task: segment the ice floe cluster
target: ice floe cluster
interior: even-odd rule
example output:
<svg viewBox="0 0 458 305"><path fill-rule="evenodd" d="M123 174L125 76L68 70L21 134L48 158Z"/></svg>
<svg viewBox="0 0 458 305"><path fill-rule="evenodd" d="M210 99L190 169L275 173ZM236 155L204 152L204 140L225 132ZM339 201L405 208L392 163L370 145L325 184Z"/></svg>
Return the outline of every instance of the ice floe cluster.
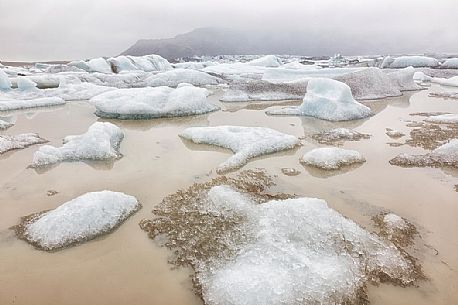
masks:
<svg viewBox="0 0 458 305"><path fill-rule="evenodd" d="M131 215L142 207L135 197L118 192L105 191L87 193L69 201L50 211L38 213L24 218L20 224L14 228L19 237L25 240L40 249L48 251L55 250L93 239L98 236L111 232Z"/></svg>

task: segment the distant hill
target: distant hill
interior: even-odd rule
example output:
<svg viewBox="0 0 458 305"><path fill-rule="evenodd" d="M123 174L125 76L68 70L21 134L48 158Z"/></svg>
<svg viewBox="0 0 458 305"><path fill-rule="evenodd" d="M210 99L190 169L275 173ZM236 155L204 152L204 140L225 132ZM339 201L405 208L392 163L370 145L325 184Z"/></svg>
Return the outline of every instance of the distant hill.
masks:
<svg viewBox="0 0 458 305"><path fill-rule="evenodd" d="M306 55L330 55L334 54L334 47L326 49L319 45L309 43L311 37L305 38L299 33L284 33L250 32L221 28L199 28L187 33L178 35L174 38L162 39L143 39L138 41L132 46L123 52L122 55L134 55L138 56L150 54L158 54L170 60L177 58L206 55L216 55L279 54ZM326 45L326 39L321 39L322 44Z"/></svg>

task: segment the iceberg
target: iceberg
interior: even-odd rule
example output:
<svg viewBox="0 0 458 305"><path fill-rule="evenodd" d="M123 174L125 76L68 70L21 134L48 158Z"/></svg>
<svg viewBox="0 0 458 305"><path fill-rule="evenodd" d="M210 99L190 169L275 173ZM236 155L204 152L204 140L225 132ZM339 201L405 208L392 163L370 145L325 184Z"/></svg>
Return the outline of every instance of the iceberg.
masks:
<svg viewBox="0 0 458 305"><path fill-rule="evenodd" d="M137 56L126 56L131 60L132 60L136 67L146 72L159 71L163 71L172 70L173 68L169 62L166 59L159 55L151 54L153 55Z"/></svg>
<svg viewBox="0 0 458 305"><path fill-rule="evenodd" d="M439 62L437 59L429 57L423 56L402 56L394 59L394 61L388 66L391 68L406 68L410 66L415 67L429 67L434 68L439 66Z"/></svg>
<svg viewBox="0 0 458 305"><path fill-rule="evenodd" d="M24 133L26 134L21 134L13 136L4 135L0 135L0 154L4 153L11 150L22 149L35 144L39 144L46 143L47 140L40 138L38 134L34 133Z"/></svg>
<svg viewBox="0 0 458 305"><path fill-rule="evenodd" d="M58 207L50 211L40 213L23 218L22 222L14 228L18 237L26 241L41 250L49 251L56 250L91 240L97 237L111 232L119 226L129 217L142 207L135 197L120 192L104 191L98 192L90 192L64 203Z"/></svg>
<svg viewBox="0 0 458 305"><path fill-rule="evenodd" d="M89 71L87 72L97 72L109 74L109 73L113 73L111 66L105 59L100 57L101 58L97 58L91 59L85 63L87 64Z"/></svg>
<svg viewBox="0 0 458 305"><path fill-rule="evenodd" d="M441 68L448 69L458 69L458 58L452 58L445 60L445 62L441 64Z"/></svg>
<svg viewBox="0 0 458 305"><path fill-rule="evenodd" d="M283 64L282 63L281 59L274 55L268 55L249 61L247 64L254 66L270 67L274 68L279 67Z"/></svg>
<svg viewBox="0 0 458 305"><path fill-rule="evenodd" d="M321 148L314 149L304 154L301 161L307 165L327 170L333 170L341 168L341 167L357 163L364 163L365 159L358 151L339 148L333 147L327 147Z"/></svg>
<svg viewBox="0 0 458 305"><path fill-rule="evenodd" d="M0 111L8 111L24 109L40 107L48 107L53 106L62 105L66 103L62 98L56 97L45 97L43 98L39 98L27 100L18 100L14 99L8 100L0 100Z"/></svg>
<svg viewBox="0 0 458 305"><path fill-rule="evenodd" d="M368 282L382 278L406 285L415 283L415 264L403 255L394 244L366 231L355 223L329 207L325 200L314 198L300 198L269 201L261 204L225 185L213 187L208 193L208 199L202 203L201 213L242 221L235 229L245 236L247 240L235 245L231 234L224 234L219 238L228 239L228 246L235 254L229 258L224 256L204 261L195 261L196 277L202 291L202 297L207 305L233 305L358 304Z"/></svg>
<svg viewBox="0 0 458 305"><path fill-rule="evenodd" d="M131 60L131 59L125 56L122 55L114 58L110 58L107 60L111 65L113 72L118 73L125 71L133 71L138 70L138 67L134 65L134 64Z"/></svg>
<svg viewBox="0 0 458 305"><path fill-rule="evenodd" d="M315 78L308 81L307 91L301 105L297 107L287 107L277 110L266 110L267 114L274 115L291 115L310 116L331 121L342 121L360 119L372 115L371 109L363 105L354 100L349 86L341 82L332 79L322 78Z"/></svg>
<svg viewBox="0 0 458 305"><path fill-rule="evenodd" d="M414 77L415 69L412 67L408 67L394 72L388 73L388 77L392 80L393 84L398 87L400 91L411 91L424 89L421 86L417 85L414 81Z"/></svg>
<svg viewBox="0 0 458 305"><path fill-rule="evenodd" d="M177 87L181 83L187 83L196 86L217 85L222 81L218 78L204 72L188 69L175 69L168 71L159 73L155 75L148 77L145 81L147 85L153 87L162 86Z"/></svg>
<svg viewBox="0 0 458 305"><path fill-rule="evenodd" d="M277 84L259 80L250 80L250 81L230 83L229 89L225 90L223 95L220 99L220 101L227 102L236 102L259 101L297 100L302 99L305 95L307 83L306 82L288 83L283 83Z"/></svg>
<svg viewBox="0 0 458 305"><path fill-rule="evenodd" d="M427 75L424 72L418 71L414 73L413 78L414 81L418 81L422 83L430 82L432 79L432 77Z"/></svg>
<svg viewBox="0 0 458 305"><path fill-rule="evenodd" d="M35 153L33 157L32 167L38 167L45 166L65 161L98 160L113 160L121 157L119 147L124 135L121 129L115 125L107 122L96 122L90 126L87 132L81 135L74 135L65 137L63 141L64 145L58 148L48 145L41 146Z"/></svg>
<svg viewBox="0 0 458 305"><path fill-rule="evenodd" d="M218 110L219 107L207 102L208 90L203 88L198 88L191 85L184 85L177 88L163 87L156 87L120 89L103 93L90 99L90 102L94 104L96 108L96 115L102 117L124 119L146 119L164 117L185 116L202 114Z"/></svg>
<svg viewBox="0 0 458 305"><path fill-rule="evenodd" d="M223 126L215 127L193 127L185 129L180 135L180 137L190 140L195 143L214 145L229 149L235 154L217 167L217 172L221 173L241 167L248 162L248 160L259 156L293 148L299 144L299 139L291 135L285 134L269 128L259 127Z"/></svg>
<svg viewBox="0 0 458 305"><path fill-rule="evenodd" d="M334 79L348 85L351 89L351 91L355 99L362 100L380 99L382 98L398 96L402 95L399 86L393 82L391 77L378 68L373 67L361 70L335 77Z"/></svg>
<svg viewBox="0 0 458 305"><path fill-rule="evenodd" d="M8 76L3 70L4 69L0 69L0 91L5 91L11 89L12 84Z"/></svg>
<svg viewBox="0 0 458 305"><path fill-rule="evenodd" d="M37 84L32 80L26 77L22 77L22 76L17 78L16 82L18 90L23 91L32 91L37 89Z"/></svg>

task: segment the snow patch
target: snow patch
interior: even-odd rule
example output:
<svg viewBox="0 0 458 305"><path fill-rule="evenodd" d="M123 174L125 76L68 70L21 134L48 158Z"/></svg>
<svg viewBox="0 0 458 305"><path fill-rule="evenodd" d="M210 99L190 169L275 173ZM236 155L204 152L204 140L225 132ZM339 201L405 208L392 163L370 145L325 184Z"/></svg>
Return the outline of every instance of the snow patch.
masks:
<svg viewBox="0 0 458 305"><path fill-rule="evenodd" d="M356 151L333 147L320 148L314 149L306 153L302 158L302 162L308 165L328 170L333 170L338 169L344 166L349 165L356 163L361 163L366 162L364 158L360 153Z"/></svg>

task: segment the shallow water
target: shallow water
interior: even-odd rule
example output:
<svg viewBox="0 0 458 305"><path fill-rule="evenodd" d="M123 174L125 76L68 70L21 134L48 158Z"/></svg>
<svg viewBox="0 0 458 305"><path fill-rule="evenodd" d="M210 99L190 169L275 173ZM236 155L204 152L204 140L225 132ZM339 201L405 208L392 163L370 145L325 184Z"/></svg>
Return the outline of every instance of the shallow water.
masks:
<svg viewBox="0 0 458 305"><path fill-rule="evenodd" d="M371 216L385 209L404 217L418 227L421 237L410 251L419 259L429 280L420 283L419 287L400 288L389 285L368 288L371 304L458 304L458 222L458 194L453 188L458 182L458 170L427 168L403 168L390 165L388 161L401 152L423 153L422 149L408 146L390 147L387 142L403 142L407 137L395 141L385 134L386 127L410 133L405 121L422 118L409 116L410 113L431 111L458 112L457 101L427 97L427 90L397 98L366 102L377 114L369 119L340 123L332 123L311 118L266 116L263 109L268 103L252 103L220 104L224 110L195 117L141 121L127 121L109 120L124 129L125 138L121 145L122 158L112 163L65 163L39 171L28 168L37 146L0 155L0 270L0 304L55 305L70 304L168 304L172 305L202 304L201 300L193 294L188 269L172 270L167 261L168 251L157 246L137 225L140 220L151 216L150 211L166 195L216 175L215 168L229 156L229 151L204 145L196 145L179 138L177 134L189 126L239 125L246 126L266 126L301 137L335 127L348 127L372 135L371 139L345 143L343 147L360 151L368 161L364 165L330 174L320 170L303 167L298 160L308 150L319 145L306 138L303 146L297 149L251 160L244 168L266 168L269 173L277 176L275 190L306 196L323 198L335 209L372 231ZM142 209L112 234L78 246L53 253L42 252L15 238L8 228L18 223L21 216L53 208L83 193L104 189L123 192L136 196L143 205ZM63 107L45 110L14 113L16 124L2 134L37 132L53 145L59 145L65 135L84 133L91 124L99 119L93 114L94 107L84 102L72 102ZM281 168L294 168L302 172L296 176L287 176L281 173ZM47 196L47 190L59 191L55 196Z"/></svg>

